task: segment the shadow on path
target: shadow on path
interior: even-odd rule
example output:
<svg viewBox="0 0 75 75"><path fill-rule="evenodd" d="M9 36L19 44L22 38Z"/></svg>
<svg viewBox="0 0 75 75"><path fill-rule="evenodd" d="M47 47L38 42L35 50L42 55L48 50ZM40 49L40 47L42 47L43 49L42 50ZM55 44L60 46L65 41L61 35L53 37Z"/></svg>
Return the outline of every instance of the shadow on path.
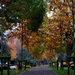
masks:
<svg viewBox="0 0 75 75"><path fill-rule="evenodd" d="M39 68L33 68L27 71L23 72L17 75L59 75L55 73L47 68L43 68L37 67Z"/></svg>

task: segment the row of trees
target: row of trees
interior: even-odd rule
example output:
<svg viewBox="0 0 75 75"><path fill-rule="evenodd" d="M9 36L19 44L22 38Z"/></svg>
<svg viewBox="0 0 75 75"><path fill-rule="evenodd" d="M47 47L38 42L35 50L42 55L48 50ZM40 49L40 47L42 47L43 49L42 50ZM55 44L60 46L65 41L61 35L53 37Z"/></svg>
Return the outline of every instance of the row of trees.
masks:
<svg viewBox="0 0 75 75"><path fill-rule="evenodd" d="M2 5L2 10L1 8L2 14L4 10L5 14L4 16L6 21L4 25L9 29L10 29L10 34L7 35L8 38L14 37L15 38L17 37L22 43L22 48L28 51L29 51L30 54L35 58L39 60L43 60L45 58L49 60L54 59L55 59L56 55L56 53L62 52L66 53L66 49L67 47L68 54L66 55L72 55L70 54L69 53L69 52L72 53L72 48L73 44L72 39L74 35L73 30L75 21L74 16L75 16L74 12L75 14L75 9L73 0L61 0L63 1L57 0L47 0L49 1L38 0L32 1L34 0L17 0L19 1L14 0L10 1L12 0L1 0L3 1L1 5ZM45 13L46 11L49 13L47 16ZM50 15L50 16L49 18L48 15ZM47 3L47 5L44 4ZM3 5L4 3L4 7ZM50 14L52 14L51 16ZM46 7L46 10L45 9ZM41 25L43 26L40 26ZM72 46L69 46L70 45Z"/></svg>

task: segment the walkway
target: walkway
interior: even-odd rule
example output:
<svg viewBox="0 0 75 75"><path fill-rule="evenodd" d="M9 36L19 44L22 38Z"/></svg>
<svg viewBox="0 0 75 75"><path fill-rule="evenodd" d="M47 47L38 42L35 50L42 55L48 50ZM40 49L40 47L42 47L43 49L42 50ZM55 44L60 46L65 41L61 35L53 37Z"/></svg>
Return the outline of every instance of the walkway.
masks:
<svg viewBox="0 0 75 75"><path fill-rule="evenodd" d="M59 75L57 74L45 67L35 67L37 68L33 68L27 71L23 72L20 74L17 75Z"/></svg>

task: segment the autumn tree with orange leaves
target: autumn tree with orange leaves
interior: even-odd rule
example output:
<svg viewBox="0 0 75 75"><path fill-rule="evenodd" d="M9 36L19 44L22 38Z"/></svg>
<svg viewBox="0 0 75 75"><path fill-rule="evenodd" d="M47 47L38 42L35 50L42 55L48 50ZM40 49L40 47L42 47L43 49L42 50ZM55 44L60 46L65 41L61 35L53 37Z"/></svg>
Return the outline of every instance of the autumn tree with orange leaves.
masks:
<svg viewBox="0 0 75 75"><path fill-rule="evenodd" d="M43 39L42 39L37 35L39 34L35 32L31 32L33 31L26 29L28 28L20 24L16 29L15 27L15 29L12 33L12 29L10 32L7 36L7 38L11 39L11 37L18 38L22 43L21 44L23 49L27 50L29 53L30 54L35 58L39 60L42 60L43 59L42 55L44 51L44 49L42 45ZM22 26L23 26L23 27L22 28ZM23 36L23 37L22 38L22 36ZM22 40L23 40L23 41L22 42ZM39 47L41 48L38 48Z"/></svg>
<svg viewBox="0 0 75 75"><path fill-rule="evenodd" d="M73 25L72 24L73 19L72 21L72 15L73 17L72 12L72 2L68 0L68 2L65 1L67 0L63 1L65 0L61 1L57 0L52 1L50 1L48 2L48 6L47 11L51 14L52 14L49 18L48 16L48 20L46 16L45 20L47 24L44 25L42 29L39 30L41 31L39 31L41 35L43 35L46 41L45 43L46 55L49 61L49 56L50 58L50 59L54 58L55 54L55 52L59 52L57 53L62 52L66 52L66 42L68 39L72 39L72 31L73 33L72 28ZM68 36L66 36L67 33Z"/></svg>

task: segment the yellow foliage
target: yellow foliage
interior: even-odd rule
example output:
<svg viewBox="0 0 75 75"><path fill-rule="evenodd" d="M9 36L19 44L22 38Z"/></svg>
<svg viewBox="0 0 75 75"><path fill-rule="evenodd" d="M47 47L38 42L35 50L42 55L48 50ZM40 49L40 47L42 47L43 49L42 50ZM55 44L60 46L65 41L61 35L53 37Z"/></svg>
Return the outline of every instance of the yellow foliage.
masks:
<svg viewBox="0 0 75 75"><path fill-rule="evenodd" d="M66 14L70 14L72 12L68 10L64 12L68 13Z"/></svg>
<svg viewBox="0 0 75 75"><path fill-rule="evenodd" d="M18 30L14 31L17 33L20 33L20 31Z"/></svg>
<svg viewBox="0 0 75 75"><path fill-rule="evenodd" d="M14 54L14 50L10 50L11 58L12 59L16 58L17 57L15 53Z"/></svg>
<svg viewBox="0 0 75 75"><path fill-rule="evenodd" d="M46 37L47 40L51 40L50 37Z"/></svg>
<svg viewBox="0 0 75 75"><path fill-rule="evenodd" d="M59 1L55 1L55 5L56 3L57 5L61 2Z"/></svg>
<svg viewBox="0 0 75 75"><path fill-rule="evenodd" d="M65 11L66 9L66 7L64 7L61 9Z"/></svg>
<svg viewBox="0 0 75 75"><path fill-rule="evenodd" d="M57 22L53 22L55 23L53 24L58 26L60 24Z"/></svg>
<svg viewBox="0 0 75 75"><path fill-rule="evenodd" d="M72 27L69 28L72 29Z"/></svg>
<svg viewBox="0 0 75 75"><path fill-rule="evenodd" d="M9 23L7 22L4 24L9 25Z"/></svg>

